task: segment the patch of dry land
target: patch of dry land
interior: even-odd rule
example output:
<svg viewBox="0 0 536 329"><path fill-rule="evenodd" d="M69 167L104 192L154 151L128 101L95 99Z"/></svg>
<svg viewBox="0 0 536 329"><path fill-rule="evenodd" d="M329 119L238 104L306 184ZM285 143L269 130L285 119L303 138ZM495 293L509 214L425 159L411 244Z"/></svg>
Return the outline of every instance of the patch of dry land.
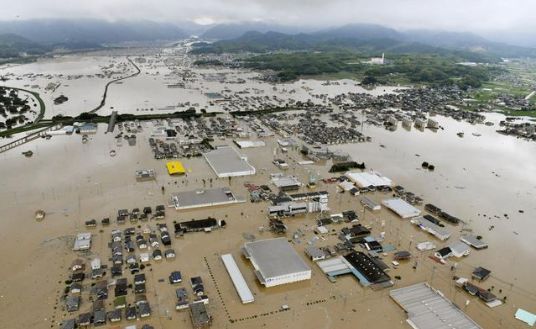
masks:
<svg viewBox="0 0 536 329"><path fill-rule="evenodd" d="M281 172L272 162L275 157L286 160L290 167L287 171L306 183L312 172L325 179L337 175L328 173L332 161L305 166L297 163L303 160L298 148L290 148L283 154L277 144L278 136L262 138L267 146L240 150L258 171L253 176L218 179L203 157L180 159L186 169L187 175L172 177L167 174L165 160L154 160L148 141L154 123L144 122L135 147L124 143L119 147L113 134L105 134L105 124L83 144L79 135L53 137L49 140L39 139L23 147L35 153L29 158L22 156L20 147L1 154L0 205L0 238L2 242L0 276L0 322L2 328L56 328L62 321L92 310L91 287L100 279L110 283L109 298L103 301L108 312L114 308L114 288L112 284L110 243L112 230L132 227L139 233L147 224L152 231L158 232L157 223L167 223L176 259L150 260L142 271L146 276L146 296L152 310L150 317L135 321L123 320L107 327L150 324L156 328L188 328L192 326L188 310L176 311L175 288L185 287L191 301L194 297L189 281L190 277L201 276L209 299L207 307L214 328L409 328L404 311L389 297L389 288L379 290L362 286L353 275L342 276L332 283L305 254L304 249L311 244L321 247L339 244L339 231L351 223L330 224L328 234L315 234L316 220L328 214L313 213L282 219L288 227L286 236L297 252L312 269L312 279L266 289L256 279L251 263L242 256L241 248L248 238L264 239L278 236L268 230L267 201L249 203L249 193L244 184L267 185L276 190L270 183L270 174ZM301 187L300 192L329 191L329 207L333 214L352 209L359 215L359 223L370 228L375 238L383 237L382 245L411 251L413 258L392 267L393 250L379 255L389 267L388 272L397 288L424 281L440 290L483 328L524 328L513 316L518 307L534 311L536 307L535 288L532 278L533 252L513 242L519 239L532 240L530 232L510 233L523 215L510 212L510 222L487 234L488 220L470 222L491 246L460 259L453 257L441 264L429 258L433 251L416 251L417 242L432 241L440 248L458 240L467 226L444 224L453 235L443 243L384 208L377 212L363 211L359 196L339 192L336 184L319 181L315 189ZM117 224L116 219L118 209L129 209L168 204L170 193L211 187L228 187L238 196L247 199L246 203L179 211L167 207L165 219L133 223ZM79 257L86 263L86 276L90 272L89 261L99 256L107 274L101 279L86 278L82 283L80 311L69 312L65 309L66 281L70 279L72 262ZM450 160L437 159L435 173L427 173L429 185L411 186L411 191L461 217L473 215L472 208L448 201L458 191L453 188L431 193L435 199L428 199L427 193L435 190L446 174L439 169ZM500 298L507 297L506 303L493 309L455 286L454 275L469 278L474 268L482 265L492 270L492 277L477 285L491 289ZM233 255L255 298L254 303L242 305L220 258L225 252ZM182 237L174 238L173 222L205 218L209 216L226 221L226 227L212 232L187 233ZM386 149L380 149L375 142L375 147L356 145L353 151L356 160L374 163L374 169L382 171L382 152L398 149L395 142ZM82 232L92 233L92 245L90 251L78 252L72 250L75 235ZM135 170L156 169L156 180L136 181ZM402 173L391 169L395 165L385 164L396 176L389 177L396 182L410 182L413 172ZM392 192L367 192L368 197L378 202L392 197ZM168 282L169 273L179 270L184 281L176 286ZM420 167L421 160L400 156L399 162L412 161L411 168ZM134 304L136 294L130 286L126 298L128 304ZM43 221L35 221L35 212L39 208L47 213ZM213 145L233 144L231 138L218 138ZM123 276L133 285L133 275L123 266ZM99 224L94 228L88 228L83 224L93 218ZM478 205L478 198L458 201ZM99 221L110 217L110 225L104 227ZM132 254L138 256L143 252L137 246ZM369 128L379 130L368 134L381 136L380 128ZM533 209L525 208L525 212L534 213ZM139 79L151 79L143 74ZM503 234L502 240L494 234ZM284 304L289 310L281 311Z"/></svg>

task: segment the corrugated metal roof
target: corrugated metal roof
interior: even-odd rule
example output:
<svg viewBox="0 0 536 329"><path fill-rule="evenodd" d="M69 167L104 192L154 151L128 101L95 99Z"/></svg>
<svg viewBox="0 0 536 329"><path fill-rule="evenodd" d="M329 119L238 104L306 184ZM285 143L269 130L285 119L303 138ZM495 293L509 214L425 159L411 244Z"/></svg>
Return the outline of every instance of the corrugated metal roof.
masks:
<svg viewBox="0 0 536 329"><path fill-rule="evenodd" d="M390 295L408 314L408 322L416 329L481 329L481 327L477 324L442 294L425 283L420 283L411 286L390 291Z"/></svg>
<svg viewBox="0 0 536 329"><path fill-rule="evenodd" d="M336 272L339 276L342 273L349 273L351 272L351 268L349 264L344 260L342 256L341 256L329 259L320 261L316 263L325 274L333 276L332 274Z"/></svg>

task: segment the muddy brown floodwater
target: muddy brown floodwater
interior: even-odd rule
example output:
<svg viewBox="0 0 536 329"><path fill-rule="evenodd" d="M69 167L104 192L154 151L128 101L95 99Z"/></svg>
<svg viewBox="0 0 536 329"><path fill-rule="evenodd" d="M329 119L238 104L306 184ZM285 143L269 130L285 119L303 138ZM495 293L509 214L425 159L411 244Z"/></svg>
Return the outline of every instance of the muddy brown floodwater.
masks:
<svg viewBox="0 0 536 329"><path fill-rule="evenodd" d="M81 311L70 314L64 311L62 297L71 262L78 257L89 259L97 255L108 265L110 254L108 246L111 229L135 226L130 224L118 226L114 219L118 209L167 204L170 192L202 188L202 179L213 179L213 186L229 186L239 196L248 197L243 183L267 184L270 173L279 172L272 162L277 137L265 138L266 147L241 150L258 170L256 176L218 180L203 158L183 159L189 176L176 178L167 176L164 160L154 160L147 139L152 123L146 122L135 146L117 147L113 134L104 134L105 125L83 145L80 136L55 136L50 140L40 139L21 148L35 152L31 158L22 157L20 148L0 154L2 176L0 180L0 238L2 242L0 276L0 321L5 328L55 328L59 322L91 309L89 298L90 279L83 282ZM385 231L385 242L401 250L410 249L419 265L413 270L413 260L389 271L391 277L400 276L394 287L401 287L424 281L439 289L484 328L524 328L513 316L518 307L534 311L536 306L535 285L531 279L534 247L533 234L534 229L535 145L527 142L496 134L493 127L473 126L443 118L437 118L445 128L437 133L399 130L392 133L376 127L364 127L374 141L364 144L340 145L336 147L350 152L356 160L387 175L397 183L468 222L467 226L491 245L487 250L475 251L459 262L457 269L451 270L454 258L445 266L428 259L429 252L416 252L415 243L434 239L386 210L363 213L357 197L337 192L334 184L319 183L316 189L330 191L330 208L335 212L352 209L358 212L364 225L371 225L374 237ZM315 264L306 259L313 272L311 280L272 288L264 288L258 284L250 264L239 255L245 233L268 239L274 235L262 229L267 227L266 203L249 203L184 211L167 210L166 222L171 230L174 221L211 216L228 221L228 228L208 233L190 233L171 242L178 256L172 261L152 261L147 270L147 295L154 313L149 319L135 324L149 323L158 328L191 327L188 311L175 311L174 287L165 280L171 271L180 270L185 280L181 285L190 290L187 280L193 276L202 275L210 301L208 309L214 319L213 328L408 328L405 313L389 298L388 289L377 291L362 287L352 276L340 277L332 284ZM507 296L507 304L492 309L455 287L451 278L455 275L469 277L474 267L482 265L492 270L492 277L481 284L501 297ZM222 253L232 253L255 296L255 303L242 306L219 257ZM306 234L294 247L305 260L304 248L313 240L316 214L283 220L289 227L287 237L300 228ZM327 178L330 164L307 166L297 164L301 157L296 149L276 156L286 159L292 165L289 171L305 181L312 170ZM73 235L86 231L93 232L93 244L90 253L80 255L71 250ZM315 242L318 247L338 243L337 232L346 224L334 225L331 232ZM155 168L157 181L136 182L134 172L142 168ZM112 218L110 227L84 228L85 220ZM447 226L455 234L445 243L434 241L439 247L459 238L461 226ZM419 166L424 160L437 166L434 172L423 171ZM33 215L38 208L47 212L44 221L36 222ZM391 196L376 191L370 196L378 201ZM106 310L112 309L113 296L111 291ZM134 295L130 290L126 301L134 303ZM465 131L465 138L456 137L456 131ZM290 311L279 312L282 305L289 305ZM393 255L386 254L383 259L389 264ZM218 140L216 144L232 143L231 140ZM108 155L111 149L118 151L115 157ZM472 131L482 133L481 137L471 136ZM131 283L132 275L125 274Z"/></svg>

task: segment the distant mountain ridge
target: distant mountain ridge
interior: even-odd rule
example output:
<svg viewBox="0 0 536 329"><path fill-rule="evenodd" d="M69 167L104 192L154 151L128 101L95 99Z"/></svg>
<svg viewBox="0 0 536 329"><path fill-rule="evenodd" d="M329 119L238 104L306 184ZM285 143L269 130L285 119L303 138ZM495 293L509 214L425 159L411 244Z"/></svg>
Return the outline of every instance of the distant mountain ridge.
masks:
<svg viewBox="0 0 536 329"><path fill-rule="evenodd" d="M256 31L249 31L237 38L221 40L209 45L196 49L195 52L237 52L241 51L256 52L263 52L281 50L324 50L330 47L335 48L349 48L365 52L390 52L394 53L413 52L435 52L444 54L451 53L463 56L466 60L475 61L485 61L502 57L517 57L521 56L536 57L536 49L509 45L491 41L471 33L446 32L440 31L418 30L401 32L387 27L369 24L353 24L309 33L291 34L270 31L263 33Z"/></svg>
<svg viewBox="0 0 536 329"><path fill-rule="evenodd" d="M17 35L8 33L9 34L0 34L0 58L10 58L19 57L23 53L30 55L37 55L46 53L49 49L49 48Z"/></svg>
<svg viewBox="0 0 536 329"><path fill-rule="evenodd" d="M196 52L237 52L241 51L264 52L279 50L307 50L350 49L361 51L365 54L378 55L382 52L393 53L433 53L463 55L464 59L470 61L488 60L501 57L536 57L536 49L509 45L490 41L473 33L465 33L423 30L401 31L380 25L368 24L353 24L317 30L307 27L288 26L258 22L251 22L205 26L189 23L182 23L182 29L178 24L152 22L147 20L139 21L121 21L111 22L94 19L35 19L37 20L0 21L0 35L9 35L1 45L0 50L3 57L11 57L17 53L38 54L55 49L92 49L107 45L133 41L172 41L187 38L191 33L200 34L204 40L220 40L212 44L197 48Z"/></svg>
<svg viewBox="0 0 536 329"><path fill-rule="evenodd" d="M240 23L218 24L211 26L205 31L201 35L202 38L208 40L225 40L238 38L248 32L259 32L263 33L270 32L275 32L287 34L295 34L309 32L313 30L308 28L288 26L258 22L244 22Z"/></svg>
<svg viewBox="0 0 536 329"><path fill-rule="evenodd" d="M148 21L128 21L109 22L101 20L89 19L78 20L56 19L53 20L0 21L0 33L8 33L15 34L32 41L46 45L62 44L66 45L71 43L104 44L116 43L130 41L178 40L189 36L183 30L173 24Z"/></svg>

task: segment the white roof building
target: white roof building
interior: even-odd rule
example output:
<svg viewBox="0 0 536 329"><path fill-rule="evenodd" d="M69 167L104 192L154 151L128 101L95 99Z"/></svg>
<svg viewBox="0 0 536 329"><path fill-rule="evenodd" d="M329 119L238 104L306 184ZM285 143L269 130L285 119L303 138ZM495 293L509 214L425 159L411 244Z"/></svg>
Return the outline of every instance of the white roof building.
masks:
<svg viewBox="0 0 536 329"><path fill-rule="evenodd" d="M91 246L91 237L92 237L91 233L78 233L75 239L73 250L76 251L80 251L89 250Z"/></svg>
<svg viewBox="0 0 536 329"><path fill-rule="evenodd" d="M239 141L235 140L234 143L241 148L250 148L263 147L266 145L264 141L260 140L245 140Z"/></svg>
<svg viewBox="0 0 536 329"><path fill-rule="evenodd" d="M221 258L226 268L228 273L239 296L243 304L250 303L254 301L254 297L245 280L232 255L230 254L223 254Z"/></svg>
<svg viewBox="0 0 536 329"><path fill-rule="evenodd" d="M255 273L260 283L268 287L311 279L311 269L288 242L286 238L275 238L244 243L243 252L245 257L249 259L255 269Z"/></svg>
<svg viewBox="0 0 536 329"><path fill-rule="evenodd" d="M450 237L451 233L446 229L439 226L429 221L423 217L416 217L418 218L411 219L410 222L425 231L433 235L439 239L442 240L446 240Z"/></svg>
<svg viewBox="0 0 536 329"><path fill-rule="evenodd" d="M94 258L91 262L91 266L92 270L97 270L101 268L101 259L99 258Z"/></svg>
<svg viewBox="0 0 536 329"><path fill-rule="evenodd" d="M458 258L464 257L469 255L471 250L469 246L461 241L458 241L453 243L448 247L451 249L452 255Z"/></svg>
<svg viewBox="0 0 536 329"><path fill-rule="evenodd" d="M420 215L421 211L403 200L398 198L383 200L382 203L383 205L391 210L404 219L409 218L415 217Z"/></svg>
<svg viewBox="0 0 536 329"><path fill-rule="evenodd" d="M247 157L240 154L234 148L227 146L220 146L213 150L203 154L206 160L215 173L220 178L252 175L256 173L255 168L248 163Z"/></svg>
<svg viewBox="0 0 536 329"><path fill-rule="evenodd" d="M376 187L385 186L392 186L392 181L388 178L375 171L371 171L369 172L348 172L344 175L355 183L359 187L368 187L372 186Z"/></svg>

